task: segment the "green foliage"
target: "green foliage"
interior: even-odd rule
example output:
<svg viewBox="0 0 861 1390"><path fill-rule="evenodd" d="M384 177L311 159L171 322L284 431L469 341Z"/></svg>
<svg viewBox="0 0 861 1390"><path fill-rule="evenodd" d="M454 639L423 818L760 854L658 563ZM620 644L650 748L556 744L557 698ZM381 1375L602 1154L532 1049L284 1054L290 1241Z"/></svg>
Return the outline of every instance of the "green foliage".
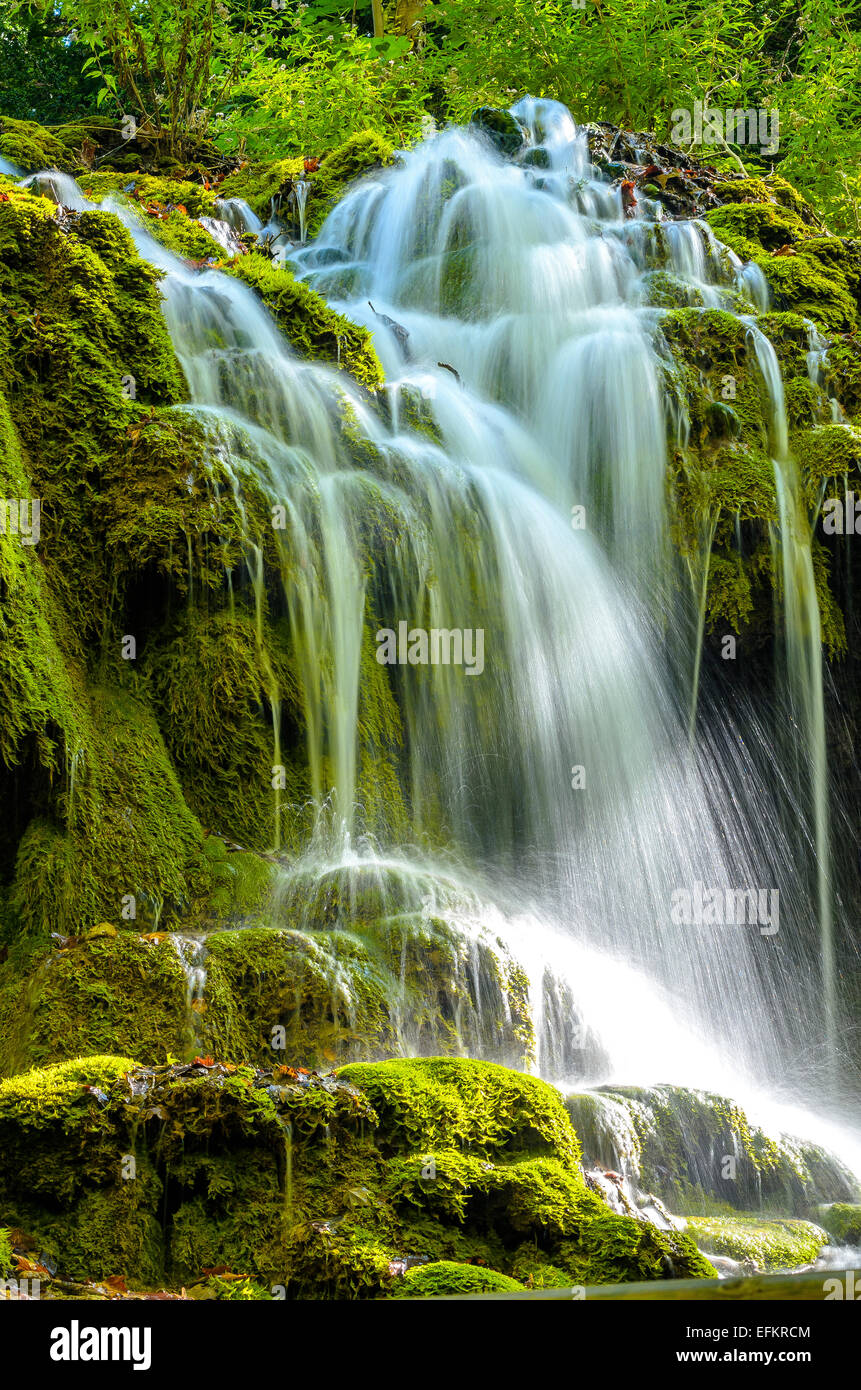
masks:
<svg viewBox="0 0 861 1390"><path fill-rule="evenodd" d="M58 5L40 18L28 7L2 0L0 4L0 86L5 114L18 119L32 119L46 123L56 122L95 109L97 83L82 71L87 51L69 38L69 28Z"/></svg>
<svg viewBox="0 0 861 1390"><path fill-rule="evenodd" d="M319 14L319 6L291 6L279 19L278 33L264 41L237 81L217 123L217 141L225 150L247 150L253 157L288 150L299 156L318 157L341 141L345 131L359 131L382 123L387 134L401 144L420 131L429 75L406 37L389 34L378 40L362 33L346 15Z"/></svg>
<svg viewBox="0 0 861 1390"><path fill-rule="evenodd" d="M124 1L106 6L103 0L64 0L62 11L64 22L75 29L79 42L90 51L82 70L98 79L97 107L107 103L123 120L128 115L163 139L170 155L181 157L205 129L207 101L219 102L235 80L245 50L252 5L248 2L238 24L232 25L229 10L218 0L151 0L142 8ZM54 11L53 2L42 6L46 15Z"/></svg>

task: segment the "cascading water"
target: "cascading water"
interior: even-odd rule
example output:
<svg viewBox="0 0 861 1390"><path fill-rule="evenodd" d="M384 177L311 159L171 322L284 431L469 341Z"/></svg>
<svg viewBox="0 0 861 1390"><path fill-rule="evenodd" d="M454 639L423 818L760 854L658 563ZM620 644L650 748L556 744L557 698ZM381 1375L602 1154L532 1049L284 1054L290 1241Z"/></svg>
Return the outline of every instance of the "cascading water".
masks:
<svg viewBox="0 0 861 1390"><path fill-rule="evenodd" d="M670 272L696 304L765 307L763 277L721 248L701 223L663 223L654 204L625 219L619 193L592 175L585 136L557 103L526 100L515 112L547 155L540 169L503 161L474 133L454 129L428 140L345 196L312 244L292 252L293 270L372 333L389 382L384 402L373 403L341 373L296 359L251 291L218 272L194 273L150 239L130 210L115 204L145 256L164 269L164 312L201 422L246 522L246 558L256 605L262 675L273 717L273 766L281 764L281 689L262 640L266 547L275 545L307 739L312 815L304 852L283 870L281 910L290 914L326 876L339 875L356 895L377 884L379 912L408 919L430 911L469 939L498 939L527 970L541 1073L563 1081L679 1082L737 1095L787 1086L821 1009L805 873L768 792L728 719L688 740L691 690L679 686L666 631L696 631L689 598L678 599L666 505L666 416L657 310L648 306L648 282L658 268ZM404 659L389 668L402 726L396 738L369 718L368 686L380 678L377 633L412 629L483 633L482 667ZM788 632L807 635L795 690L814 699L819 641L802 535L793 521L780 410L775 406L775 442ZM780 934L750 926L675 925L673 893L695 888L780 890ZM390 822L377 781L380 753L395 756L411 829ZM250 502L255 489L282 518L273 536L263 534ZM771 347L751 328L752 348L768 380ZM287 804L274 792L273 841L279 846ZM816 821L817 845L827 878L827 825ZM806 715L805 735L821 730L821 705ZM796 1128L819 1124L791 1111Z"/></svg>

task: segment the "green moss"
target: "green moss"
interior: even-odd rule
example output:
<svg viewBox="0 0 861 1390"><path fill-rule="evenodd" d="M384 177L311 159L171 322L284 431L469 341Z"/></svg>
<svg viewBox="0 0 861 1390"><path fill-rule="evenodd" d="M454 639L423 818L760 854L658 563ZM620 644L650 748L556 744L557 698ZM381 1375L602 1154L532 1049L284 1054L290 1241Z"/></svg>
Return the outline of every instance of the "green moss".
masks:
<svg viewBox="0 0 861 1390"><path fill-rule="evenodd" d="M478 1294L516 1292L524 1287L516 1280L490 1269L447 1261L439 1261L409 1269L396 1287L393 1296L397 1298L425 1298L455 1296L466 1297Z"/></svg>
<svg viewBox="0 0 861 1390"><path fill-rule="evenodd" d="M772 640L775 597L779 600L781 577L774 569L771 538L778 519L770 403L747 325L724 311L678 309L661 316L659 342L673 360L666 373L668 387L689 425L684 445L672 437L669 476L672 537L687 566L698 601L704 582L706 629L711 633L731 630L744 635L750 652ZM812 516L816 511L825 456L834 452L834 426L813 427L830 415L825 393L808 378L809 326L798 313L776 312L759 316L759 326L773 342L785 379L785 396L791 449L801 469L803 497ZM824 644L830 658L845 652L844 621L829 584L827 555L813 554ZM844 429L838 440L845 446L854 435Z"/></svg>
<svg viewBox="0 0 861 1390"><path fill-rule="evenodd" d="M65 828L44 819L33 819L19 844L11 899L24 931L35 937L51 928L73 936L99 922L130 920L155 924L181 920L186 925L209 891L211 879L203 854L201 826L187 808L153 716L137 701L121 691L92 691L87 705L91 723L78 778L64 798Z"/></svg>
<svg viewBox="0 0 861 1390"><path fill-rule="evenodd" d="M264 1071L214 1064L134 1068L121 1059L94 1059L32 1074L0 1086L0 1203L12 1222L34 1233L64 1271L122 1272L131 1279L163 1277L187 1284L219 1263L262 1287L282 1286L290 1298L379 1298L396 1291L404 1262L429 1261L489 1269L510 1279L534 1251L527 1279L558 1283L708 1274L712 1271L687 1238L611 1212L583 1183L571 1127L552 1088L492 1065L456 1060L345 1068L339 1077L319 1077L281 1065ZM421 1151L425 1135L448 1123L446 1147ZM346 1076L369 1075L383 1113ZM405 1107L402 1095L412 1073L421 1104Z"/></svg>
<svg viewBox="0 0 861 1390"><path fill-rule="evenodd" d="M57 169L67 172L75 172L79 166L79 161L64 142L59 139L48 129L33 122L1 117L0 122L0 156L15 163L26 172L34 172L49 169Z"/></svg>
<svg viewBox="0 0 861 1390"><path fill-rule="evenodd" d="M525 1288L565 1288L571 1286L572 1281L569 1273L550 1263L533 1244L527 1243L516 1252L511 1264L512 1277L519 1281Z"/></svg>
<svg viewBox="0 0 861 1390"><path fill-rule="evenodd" d="M861 436L850 425L832 424L799 432L793 439L793 445L797 459L803 471L803 478L810 501L818 493L820 485L830 480L840 480L841 486L844 478L859 478L861 474Z"/></svg>
<svg viewBox="0 0 861 1390"><path fill-rule="evenodd" d="M242 931L219 932L209 938L208 980L203 1034L209 1047L219 1056L254 1059L289 1057L307 1067L361 1055L378 1055L393 1045L389 1001L394 982L382 971L359 940L341 931L313 938L305 933L250 927ZM277 1028L284 1029L285 1049L272 1051Z"/></svg>
<svg viewBox="0 0 861 1390"><path fill-rule="evenodd" d="M117 444L104 469L99 525L115 589L122 595L142 572L153 587L167 580L176 596L184 600L183 613L167 631L172 635L186 620L190 629L195 619L204 627L207 608L225 599L225 575L242 564L245 522L233 489L217 457L217 436L189 410L160 410L136 424ZM250 483L246 488L246 508L254 518L260 509ZM203 591L208 601L199 612L191 603Z"/></svg>
<svg viewBox="0 0 861 1390"><path fill-rule="evenodd" d="M397 1149L468 1145L478 1153L494 1151L553 1153L571 1165L579 1160L579 1145L558 1092L544 1082L490 1063L464 1059L435 1058L348 1066L339 1070L338 1076L365 1091L380 1114L389 1142Z"/></svg>
<svg viewBox="0 0 861 1390"><path fill-rule="evenodd" d="M825 1206L819 1207L816 1214L820 1224L831 1237L841 1244L856 1246L861 1245L861 1205L846 1203L835 1203Z"/></svg>
<svg viewBox="0 0 861 1390"><path fill-rule="evenodd" d="M554 1252L553 1262L568 1272L573 1283L584 1286L621 1283L634 1283L657 1279L686 1278L714 1278L717 1272L686 1233L658 1229L650 1223L605 1210L586 1223L576 1241L559 1243Z"/></svg>
<svg viewBox="0 0 861 1390"><path fill-rule="evenodd" d="M226 198L242 198L264 222L269 217L273 199L278 203L288 196L294 181L305 178L303 157L299 156L268 162L253 162L228 175L218 187L218 196Z"/></svg>
<svg viewBox="0 0 861 1390"><path fill-rule="evenodd" d="M99 212L83 212L69 226L58 223L54 206L46 200L21 194L0 206L0 294L5 298L9 345L0 368L0 377L35 492L43 504L40 558L80 648L89 639L99 641L115 597L109 567L100 543L99 484L121 445L154 408L181 400L186 389L161 314L157 272L139 260L127 231L115 217Z"/></svg>
<svg viewBox="0 0 861 1390"><path fill-rule="evenodd" d="M98 937L30 958L21 971L12 957L0 967L0 1072L8 1073L63 1057L75 1057L99 1051L130 1053L147 1062L164 1062L169 1055L183 1055L188 1045L190 1027L187 1016L185 973L170 938L145 940L136 933L124 931L113 937Z"/></svg>
<svg viewBox="0 0 861 1390"><path fill-rule="evenodd" d="M330 308L323 299L306 285L296 280L289 270L277 268L261 253L253 253L233 263L230 271L255 290L270 310L290 343L300 356L333 364L350 373L357 382L371 390L377 390L383 383L383 373L372 344L371 335Z"/></svg>
<svg viewBox="0 0 861 1390"><path fill-rule="evenodd" d="M805 1213L816 1193L839 1201L853 1188L853 1180L838 1160L812 1145L770 1135L751 1122L742 1108L734 1101L709 1093L668 1086L647 1088L625 1087L601 1088L601 1094L623 1107L636 1137L635 1167L640 1186L662 1198L674 1210L696 1210L697 1192L742 1211L755 1209ZM734 1157L733 1175L724 1176L723 1155Z"/></svg>
<svg viewBox="0 0 861 1390"><path fill-rule="evenodd" d="M809 1221L794 1219L779 1220L754 1216L733 1216L729 1217L691 1217L687 1219L686 1232L707 1254L728 1256L759 1271L769 1272L780 1269L790 1269L814 1261L827 1240L826 1231Z"/></svg>
<svg viewBox="0 0 861 1390"><path fill-rule="evenodd" d="M256 619L238 609L208 615L194 611L183 613L148 654L146 666L156 710L167 737L168 746L190 802L207 827L241 839L255 847L267 848L275 842L275 800L272 786L274 755L271 708L273 695L270 673L277 673L277 686L281 701L282 746L287 751L299 741L299 715L294 680L287 658L267 624L262 648ZM301 800L308 787L297 775L283 800L293 803Z"/></svg>
<svg viewBox="0 0 861 1390"><path fill-rule="evenodd" d="M118 173L107 171L94 171L81 176L80 185L85 197L91 201L101 202L108 197L124 196L144 214L148 206L160 209L184 207L190 219L195 219L203 215L218 217L216 202L221 190L207 189L203 183L141 173Z"/></svg>
<svg viewBox="0 0 861 1390"><path fill-rule="evenodd" d="M703 303L702 293L673 274L664 270L653 270L644 277L647 304L655 307L664 308L701 307Z"/></svg>
<svg viewBox="0 0 861 1390"><path fill-rule="evenodd" d="M826 389L830 395L836 398L849 416L854 417L861 413L861 344L854 335L832 341L828 351L825 367L826 373Z"/></svg>
<svg viewBox="0 0 861 1390"><path fill-rule="evenodd" d="M811 215L796 193L782 180L778 189L774 184L756 180L718 184L719 195L728 201L705 215L716 236L745 260L754 261L761 266L780 307L793 310L832 330L848 332L857 325L859 291L861 287L861 256L853 243L822 234L817 226L810 227Z"/></svg>
<svg viewBox="0 0 861 1390"><path fill-rule="evenodd" d="M80 1057L0 1081L0 1123L14 1123L40 1129L52 1124L66 1121L76 1106L90 1103L83 1087L92 1086L105 1090L118 1078L131 1070L137 1064L128 1057L107 1055L91 1056Z"/></svg>
<svg viewBox="0 0 861 1390"><path fill-rule="evenodd" d="M204 183L138 173L133 174L100 171L83 176L80 181L84 196L91 201L101 204L107 197L119 198L128 203L141 219L147 232L157 241L180 257L199 262L211 259L220 263L226 256L224 249L196 219L203 216L218 217L217 192L206 187Z"/></svg>
<svg viewBox="0 0 861 1390"><path fill-rule="evenodd" d="M372 130L365 130L352 136L324 158L318 171L312 178L309 230L311 235L315 235L331 210L344 195L351 183L380 168L392 164L395 159L395 149L382 135Z"/></svg>
<svg viewBox="0 0 861 1390"><path fill-rule="evenodd" d="M220 1276L209 1276L208 1278L193 1285L189 1291L189 1296L196 1300L241 1301L271 1301L273 1296L270 1290L248 1278L237 1276L228 1277Z"/></svg>

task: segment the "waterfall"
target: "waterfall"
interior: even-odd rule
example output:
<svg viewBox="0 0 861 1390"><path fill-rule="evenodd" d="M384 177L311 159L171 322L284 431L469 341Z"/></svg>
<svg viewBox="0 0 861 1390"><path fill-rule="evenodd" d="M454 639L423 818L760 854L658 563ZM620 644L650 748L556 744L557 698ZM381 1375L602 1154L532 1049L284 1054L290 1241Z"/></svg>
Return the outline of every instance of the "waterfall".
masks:
<svg viewBox="0 0 861 1390"><path fill-rule="evenodd" d="M692 632L690 600L678 597L665 494L667 405L647 286L657 266L672 274L695 305L765 307L765 281L722 249L702 223L664 223L655 204L626 219L619 195L591 169L585 135L557 102L527 99L515 109L547 167L506 162L470 131L437 133L346 193L315 240L288 255L294 272L372 333L388 380L384 397L372 400L339 371L296 358L261 303L240 282L214 270L196 273L155 243L129 208L114 203L144 256L163 270L164 313L209 447L245 518L245 558L257 620L262 678L272 710L274 765L281 763L279 678L265 654L266 564L274 553L303 714L313 812L303 853L283 868L282 901L292 912L333 874L357 894L369 878L379 887L378 911L387 916L433 912L470 941L497 939L526 971L541 1074L571 1081L679 1082L736 1094L786 1087L786 1074L803 1061L820 1010L833 1019L834 996L814 989L806 870L756 764L769 761L753 720L741 734L725 709L688 739L691 690L679 682L667 631ZM804 748L815 745L814 795L825 981L831 979L824 743L818 625L810 548L788 462L779 373L771 344L752 326L750 338L771 394L790 676ZM736 924L673 916L678 899L702 894L780 896L780 922ZM369 703L380 676L380 635L405 625L415 652L387 667L400 727L380 728ZM482 669L423 659L421 633L483 633ZM377 782L381 757L395 760L411 831L389 823ZM272 533L252 503L259 493L283 520ZM285 804L274 794L273 844L279 846Z"/></svg>

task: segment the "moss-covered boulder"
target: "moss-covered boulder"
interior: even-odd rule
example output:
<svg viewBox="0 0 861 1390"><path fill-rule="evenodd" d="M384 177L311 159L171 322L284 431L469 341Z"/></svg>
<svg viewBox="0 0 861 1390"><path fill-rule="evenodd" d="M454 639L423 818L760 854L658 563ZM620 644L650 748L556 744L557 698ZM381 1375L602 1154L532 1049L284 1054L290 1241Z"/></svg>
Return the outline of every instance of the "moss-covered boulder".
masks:
<svg viewBox="0 0 861 1390"><path fill-rule="evenodd" d="M128 204L154 239L174 254L195 264L223 262L231 257L199 219L203 217L218 219L217 192L204 183L149 174L121 174L110 171L97 171L80 175L80 184L84 197L98 205L110 198Z"/></svg>
<svg viewBox="0 0 861 1390"><path fill-rule="evenodd" d="M741 179L716 184L715 191L722 205L705 213L707 221L719 238L743 259L756 262L762 267L779 308L794 310L831 331L850 332L857 326L861 285L861 248L858 243L829 235L818 222L814 212L785 180L775 176L761 179Z"/></svg>
<svg viewBox="0 0 861 1390"><path fill-rule="evenodd" d="M783 1216L789 1211L805 1217L814 1202L854 1200L858 1182L839 1160L815 1144L788 1136L768 1133L755 1123L735 1101L709 1093L665 1085L648 1088L611 1086L568 1098L568 1108L587 1155L606 1167L622 1170L646 1192L659 1196L674 1211L685 1213L759 1210Z"/></svg>
<svg viewBox="0 0 861 1390"><path fill-rule="evenodd" d="M217 202L220 190L205 186L206 182L186 180L144 173L119 173L109 170L94 170L80 176L80 185L86 199L100 203L109 197L125 197L144 211L150 207L162 209L182 207L190 218L195 219L203 215L218 217Z"/></svg>
<svg viewBox="0 0 861 1390"><path fill-rule="evenodd" d="M852 1246L861 1246L861 1204L837 1202L821 1206L816 1211L816 1219L826 1231L831 1239L840 1244Z"/></svg>
<svg viewBox="0 0 861 1390"><path fill-rule="evenodd" d="M740 1263L750 1272L768 1272L792 1269L813 1262L828 1239L826 1231L812 1222L803 1220L766 1218L751 1216L715 1216L686 1218L685 1231L707 1255L726 1256Z"/></svg>
<svg viewBox="0 0 861 1390"><path fill-rule="evenodd" d="M449 1058L355 1066L327 1078L281 1065L262 1070L224 1065L202 1056L191 1063L139 1068L128 1059L98 1057L67 1062L0 1083L0 1224L25 1231L61 1274L74 1278L123 1275L133 1281L187 1282L220 1265L290 1298L384 1297L401 1291L405 1270L447 1262L494 1273L513 1283L530 1247L538 1266L576 1284L713 1273L687 1236L613 1213L586 1187L577 1162L578 1144L559 1094L544 1083L491 1064ZM433 1270L414 1286L425 1297L435 1282ZM469 1272L451 1276L474 1284Z"/></svg>
<svg viewBox="0 0 861 1390"><path fill-rule="evenodd" d="M305 177L303 156L295 156L273 161L248 162L226 176L219 186L218 195L227 198L242 198L260 218L267 221L275 203L276 211L287 201L296 181Z"/></svg>
<svg viewBox="0 0 861 1390"><path fill-rule="evenodd" d="M66 172L75 172L79 167L80 161L68 144L60 139L47 128L34 122L0 117L0 156L10 161L27 173L50 169L56 169Z"/></svg>
<svg viewBox="0 0 861 1390"><path fill-rule="evenodd" d="M16 952L0 967L0 1073L10 1075L32 1066L98 1052L114 1053L121 1049L154 1062L185 1054L191 1044L191 1026L186 1004L187 982L180 955L170 944L165 948L157 933L149 939L135 932L123 931L76 940L63 937L51 951L33 953L21 959Z"/></svg>
<svg viewBox="0 0 861 1390"><path fill-rule="evenodd" d="M446 924L417 924L415 938L379 922L311 931L276 928L278 872L270 857L228 849L212 834L204 841L204 859L213 889L201 905L197 934L159 931L157 921L128 921L118 909L113 920L90 922L73 937L56 934L54 944L17 945L0 964L0 1075L94 1051L131 1053L149 1065L206 1052L232 1063L270 1064L286 1055L308 1069L407 1051L461 1053L467 1038L474 1048L523 1065L530 1055L531 1030L517 966L488 942L470 949ZM153 905L141 900L140 915ZM41 897L27 908L35 914Z"/></svg>
<svg viewBox="0 0 861 1390"><path fill-rule="evenodd" d="M729 630L743 636L752 653L772 642L775 600L783 578L775 569L772 530L778 520L774 407L759 360L752 324L725 310L684 307L664 312L659 321L657 342L666 359L665 385L674 407L669 413L671 532L699 598L702 590L706 632L722 634ZM831 425L832 409L826 388L812 379L808 365L812 325L795 312L773 311L759 316L754 325L772 344L782 374L789 450L799 474L799 491L815 520L825 477L836 480L856 471L858 450L853 430ZM830 583L831 558L819 538L813 542L812 554L823 646L830 657L841 657L846 650L845 620Z"/></svg>
<svg viewBox="0 0 861 1390"><path fill-rule="evenodd" d="M394 1296L400 1298L453 1297L467 1297L479 1294L517 1292L524 1287L515 1280L490 1269L448 1261L438 1261L408 1269Z"/></svg>

